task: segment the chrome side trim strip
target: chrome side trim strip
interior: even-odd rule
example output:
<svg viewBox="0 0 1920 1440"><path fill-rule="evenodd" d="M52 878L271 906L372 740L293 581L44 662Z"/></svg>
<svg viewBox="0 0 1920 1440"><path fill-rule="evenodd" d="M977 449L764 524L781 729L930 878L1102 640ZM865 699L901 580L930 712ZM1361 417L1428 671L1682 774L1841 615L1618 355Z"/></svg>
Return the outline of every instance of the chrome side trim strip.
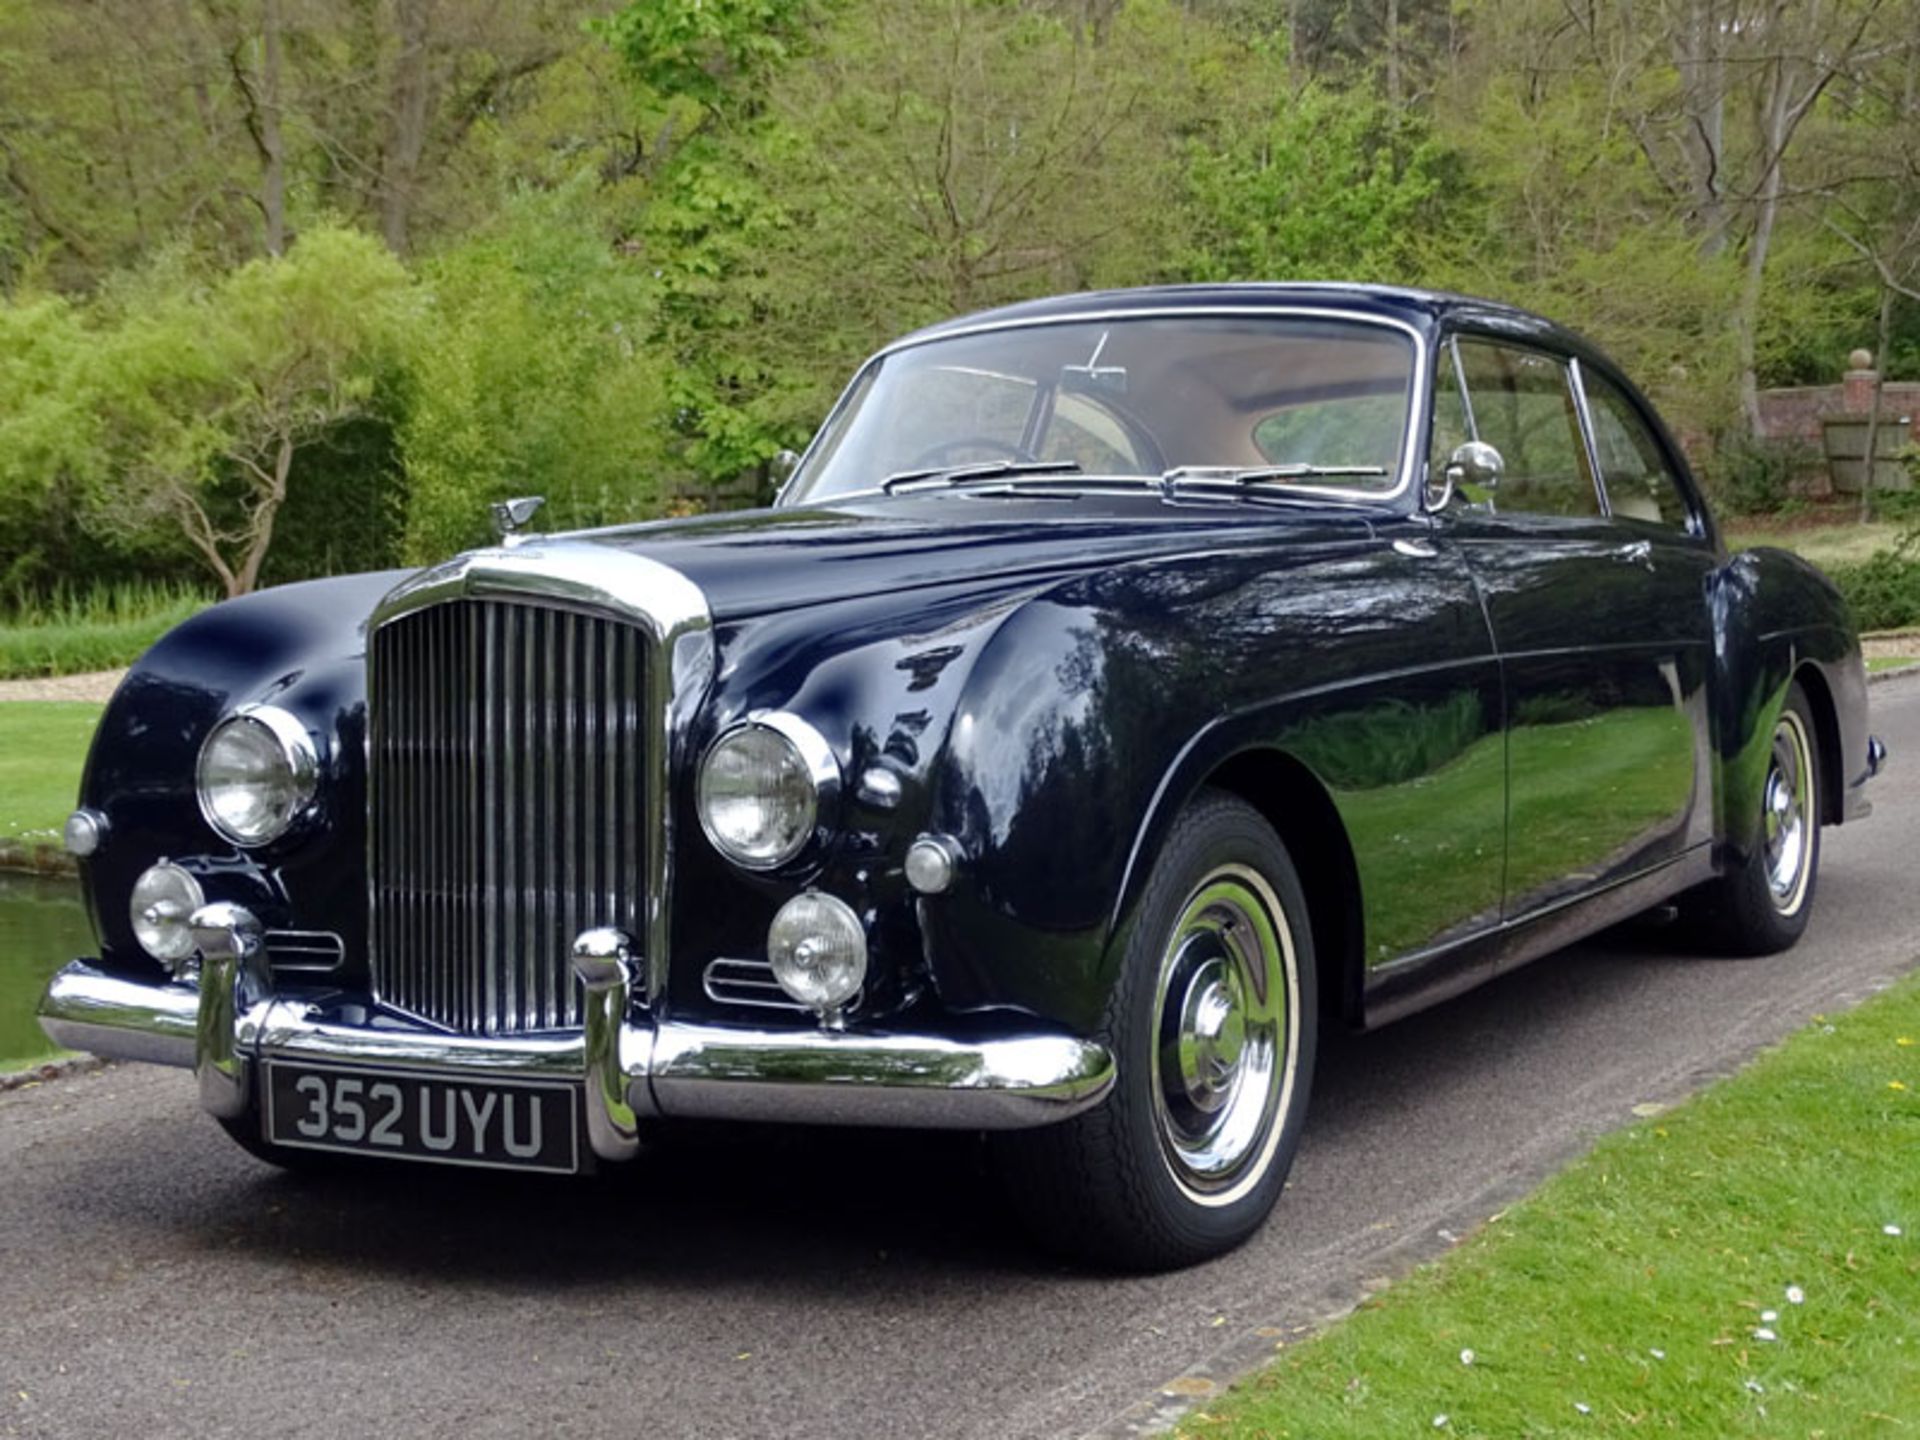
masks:
<svg viewBox="0 0 1920 1440"><path fill-rule="evenodd" d="M148 984L117 978L85 962L76 959L54 975L36 1010L43 1031L59 1047L124 1060L189 1068L193 1067L200 999L196 988L179 984Z"/></svg>

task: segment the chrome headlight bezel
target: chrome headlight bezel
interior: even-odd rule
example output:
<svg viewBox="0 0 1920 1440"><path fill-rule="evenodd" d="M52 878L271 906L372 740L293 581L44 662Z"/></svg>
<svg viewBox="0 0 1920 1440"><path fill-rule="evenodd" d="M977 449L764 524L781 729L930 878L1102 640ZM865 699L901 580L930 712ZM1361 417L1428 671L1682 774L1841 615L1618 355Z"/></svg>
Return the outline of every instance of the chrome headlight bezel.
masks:
<svg viewBox="0 0 1920 1440"><path fill-rule="evenodd" d="M790 711L756 712L722 730L707 747L696 776L695 810L702 829L713 848L731 864L753 873L773 872L796 862L825 839L834 824L842 783L841 767L830 745L815 727ZM785 828L791 837L773 849L755 850L739 844L717 820L709 791L717 756L749 735L762 740L770 738L783 746L792 772L808 786L809 800Z"/></svg>
<svg viewBox="0 0 1920 1440"><path fill-rule="evenodd" d="M241 849L257 849L284 837L299 821L312 812L318 783L319 755L311 733L297 717L281 707L265 704L250 704L239 707L212 727L203 741L195 763L195 795L203 818L218 835ZM253 727L271 740L288 787L286 796L274 806L267 825L253 832L240 831L223 816L213 799L207 773L209 760L221 738L233 732L238 727Z"/></svg>

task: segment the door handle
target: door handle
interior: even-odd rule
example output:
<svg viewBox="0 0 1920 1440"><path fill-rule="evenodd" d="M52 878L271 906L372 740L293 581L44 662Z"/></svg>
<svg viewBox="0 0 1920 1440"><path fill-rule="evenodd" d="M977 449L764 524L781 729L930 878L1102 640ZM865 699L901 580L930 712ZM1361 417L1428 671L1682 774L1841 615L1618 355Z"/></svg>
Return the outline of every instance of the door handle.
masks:
<svg viewBox="0 0 1920 1440"><path fill-rule="evenodd" d="M1438 553L1437 548L1427 541L1401 538L1392 541L1392 547L1396 554L1412 558L1434 558Z"/></svg>

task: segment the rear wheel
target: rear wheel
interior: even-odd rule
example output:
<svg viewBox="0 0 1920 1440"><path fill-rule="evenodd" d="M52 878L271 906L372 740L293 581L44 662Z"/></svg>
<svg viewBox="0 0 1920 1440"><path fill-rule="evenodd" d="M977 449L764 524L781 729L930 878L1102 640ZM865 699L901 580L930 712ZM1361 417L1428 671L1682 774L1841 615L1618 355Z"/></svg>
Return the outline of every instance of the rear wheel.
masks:
<svg viewBox="0 0 1920 1440"><path fill-rule="evenodd" d="M1043 1240L1078 1257L1131 1268L1156 1269L1193 1263L1236 1247L1261 1225L1281 1192L1304 1122L1317 1027L1314 964L1304 894L1283 844L1258 811L1232 796L1209 793L1183 812L1152 872L1111 993L1101 1037L1115 1052L1118 1074L1114 1091L1099 1108L1060 1125L998 1137L996 1149L1015 1204Z"/></svg>
<svg viewBox="0 0 1920 1440"><path fill-rule="evenodd" d="M1760 797L1762 829L1745 862L1695 892L1691 899L1696 918L1713 944L1728 953L1755 956L1780 952L1794 944L1806 928L1814 896L1820 851L1821 781L1812 708L1802 688L1794 682L1773 730Z"/></svg>

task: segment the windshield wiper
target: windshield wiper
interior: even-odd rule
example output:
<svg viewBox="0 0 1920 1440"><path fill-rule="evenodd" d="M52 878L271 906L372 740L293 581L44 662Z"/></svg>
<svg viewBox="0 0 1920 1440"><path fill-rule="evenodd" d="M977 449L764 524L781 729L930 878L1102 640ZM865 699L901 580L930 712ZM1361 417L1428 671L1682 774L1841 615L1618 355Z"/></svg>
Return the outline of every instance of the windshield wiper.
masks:
<svg viewBox="0 0 1920 1440"><path fill-rule="evenodd" d="M1080 473L1081 465L1071 460L1045 461L1017 461L1008 459L898 472L887 477L880 486L883 492L893 494L899 488L915 485L938 487L979 479L989 479L1010 476Z"/></svg>
<svg viewBox="0 0 1920 1440"><path fill-rule="evenodd" d="M1319 465L1307 463L1292 463L1253 467L1185 465L1164 472L1160 478L1164 486L1191 483L1237 486L1265 483L1278 483L1329 478L1383 478L1389 473L1385 467L1356 465Z"/></svg>

